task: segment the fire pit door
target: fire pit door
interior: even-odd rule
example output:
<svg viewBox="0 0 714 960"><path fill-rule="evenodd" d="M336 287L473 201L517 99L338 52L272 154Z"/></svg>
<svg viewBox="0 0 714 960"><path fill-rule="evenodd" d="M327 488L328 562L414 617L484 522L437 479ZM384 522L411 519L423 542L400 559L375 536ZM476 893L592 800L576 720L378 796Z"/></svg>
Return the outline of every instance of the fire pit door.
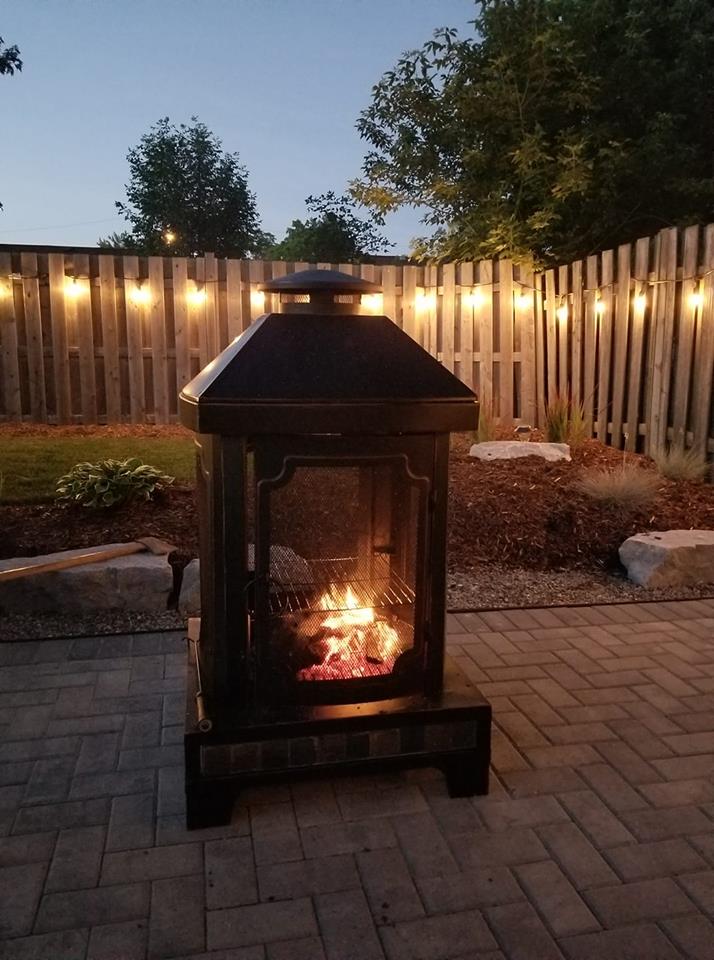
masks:
<svg viewBox="0 0 714 960"><path fill-rule="evenodd" d="M341 703L385 698L424 688L427 530L433 466L433 448L428 438L335 438L287 438L285 447L273 440L255 449L256 505L255 605L251 645L254 653L259 697L270 702Z"/></svg>

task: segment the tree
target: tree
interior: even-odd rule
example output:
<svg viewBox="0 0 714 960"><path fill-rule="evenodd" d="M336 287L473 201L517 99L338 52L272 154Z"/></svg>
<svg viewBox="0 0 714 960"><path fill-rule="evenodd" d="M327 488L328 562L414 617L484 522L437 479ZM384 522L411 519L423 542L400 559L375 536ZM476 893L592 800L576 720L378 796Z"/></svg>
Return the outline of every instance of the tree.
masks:
<svg viewBox="0 0 714 960"><path fill-rule="evenodd" d="M362 261L367 255L394 246L376 230L382 222L382 218L375 214L365 221L356 215L354 203L346 196L336 196L333 190L317 197L309 196L306 201L308 211L315 215L305 220L295 219L288 228L284 239L265 248L262 254L265 259L298 261L344 263Z"/></svg>
<svg viewBox="0 0 714 960"><path fill-rule="evenodd" d="M258 250L270 239L261 231L255 196L248 188L247 170L240 164L238 154L224 152L221 141L194 116L189 125L174 126L167 117L159 120L128 154L130 179L126 187L127 202L116 201L115 205L132 228L99 241L102 246L121 246L145 254L173 253L178 256L197 255L212 251L220 256L242 257Z"/></svg>
<svg viewBox="0 0 714 960"><path fill-rule="evenodd" d="M16 71L21 72L23 63L20 57L20 51L16 45L9 46L5 45L3 37L0 35L0 75L13 75Z"/></svg>
<svg viewBox="0 0 714 960"><path fill-rule="evenodd" d="M3 36L0 36L0 75L8 75L12 76L16 71L21 72L23 63L20 57L20 51L16 45L8 46L4 44ZM0 203L0 210L4 209L2 203Z"/></svg>
<svg viewBox="0 0 714 960"><path fill-rule="evenodd" d="M466 259L501 255L548 264L570 260L660 229L664 225L714 219L714 126L710 123L714 80L714 7L709 0L486 0L478 5L474 36L462 40L453 29L440 29L422 49L407 54L375 85L371 102L356 124L370 147L363 164L363 177L352 184L353 196L382 213L407 205L426 208L423 222L434 231L416 243L416 253L424 257Z"/></svg>

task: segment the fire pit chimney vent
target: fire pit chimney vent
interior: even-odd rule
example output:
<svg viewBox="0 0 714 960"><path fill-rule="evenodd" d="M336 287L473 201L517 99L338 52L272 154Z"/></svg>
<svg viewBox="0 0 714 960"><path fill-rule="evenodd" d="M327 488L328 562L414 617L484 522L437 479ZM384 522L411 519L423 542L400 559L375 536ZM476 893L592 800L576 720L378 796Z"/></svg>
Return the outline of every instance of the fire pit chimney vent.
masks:
<svg viewBox="0 0 714 960"><path fill-rule="evenodd" d="M266 282L259 287L265 293L279 294L280 300L280 312L302 314L327 313L358 314L366 312L362 307L360 301L361 296L381 293L383 288L378 284L340 271L323 269L311 269L292 273Z"/></svg>

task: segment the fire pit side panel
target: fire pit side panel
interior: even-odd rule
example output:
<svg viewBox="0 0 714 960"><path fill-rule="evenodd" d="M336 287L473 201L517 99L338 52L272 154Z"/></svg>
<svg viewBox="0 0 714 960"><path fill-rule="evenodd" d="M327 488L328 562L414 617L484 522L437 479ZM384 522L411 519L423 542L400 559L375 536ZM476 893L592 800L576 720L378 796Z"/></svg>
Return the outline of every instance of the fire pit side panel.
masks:
<svg viewBox="0 0 714 960"><path fill-rule="evenodd" d="M246 442L243 438L200 435L196 441L199 526L201 562L201 601L202 613L199 651L202 685L210 709L218 703L230 700L246 703L250 697L248 597L249 583L245 501L247 465Z"/></svg>

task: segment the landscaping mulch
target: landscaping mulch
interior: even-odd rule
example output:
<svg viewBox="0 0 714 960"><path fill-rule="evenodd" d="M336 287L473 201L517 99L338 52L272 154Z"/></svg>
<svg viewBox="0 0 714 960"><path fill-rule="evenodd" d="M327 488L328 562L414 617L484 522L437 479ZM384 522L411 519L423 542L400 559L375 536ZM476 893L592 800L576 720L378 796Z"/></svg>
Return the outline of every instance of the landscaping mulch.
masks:
<svg viewBox="0 0 714 960"><path fill-rule="evenodd" d="M693 528L714 529L714 484L671 480L660 477L657 495L648 508L628 511L594 501L576 490L575 483L585 468L617 469L625 459L659 476L649 458L612 449L592 440L573 451L573 462L548 463L535 456L517 460L483 462L469 456L471 437L456 435L451 450L449 501L449 567L463 574L489 563L535 570L580 569L598 571L618 569L617 549L627 537L643 531ZM117 509L102 511L58 503L0 505L0 558L32 555L152 536L170 541L187 557L198 556L197 502L193 488L173 487L150 502L135 502ZM315 501L315 489L295 483L294 494L285 504L285 529L292 528L299 542L289 544L307 557L323 535L327 541L337 541L340 524L345 525L344 487L337 472L319 489L324 531L315 530L313 509L307 513L310 524L301 523L300 506L302 496Z"/></svg>
<svg viewBox="0 0 714 960"><path fill-rule="evenodd" d="M536 457L505 461L479 461L469 456L470 440L459 435L452 446L450 469L450 491L449 554L452 565L464 572L482 563L497 563L533 569L584 568L594 570L618 569L618 548L625 539L642 531L693 528L714 529L714 485L702 482L672 481L660 476L650 458L613 449L591 439L572 451L572 461L550 463ZM657 475L660 484L654 501L645 508L631 511L597 502L578 491L575 485L585 469L619 469L625 460Z"/></svg>
<svg viewBox="0 0 714 960"><path fill-rule="evenodd" d="M548 463L537 457L484 463L469 456L472 437L461 434L453 438L450 465L448 606L457 609L614 602L622 600L660 600L713 595L714 586L688 589L646 590L627 581L618 562L618 547L627 537L643 531L694 528L714 529L714 486L709 483L666 480L659 475L649 458L612 449L592 440L573 451L573 462ZM173 543L179 551L171 560L180 566L199 552L196 492L190 487L172 487L153 502L137 502L115 510L99 511L58 503L0 505L0 559L155 536ZM296 483L281 509L286 529L292 530L293 547L304 556L319 552L321 540L339 545L340 528L347 530L344 482L336 474L320 487L321 531L316 532L312 510L301 519L301 497L314 501L314 488ZM659 476L658 493L647 509L628 511L595 502L576 490L576 481L586 468L618 469L625 460ZM5 620L3 632L26 636L61 635L68 625L45 617L33 625L31 616L15 623ZM114 617L99 618L75 626L75 632L98 633L120 626ZM177 626L176 614L142 622L143 630ZM145 428L149 435L166 435L163 428ZM127 436L136 436L136 427L121 428Z"/></svg>

